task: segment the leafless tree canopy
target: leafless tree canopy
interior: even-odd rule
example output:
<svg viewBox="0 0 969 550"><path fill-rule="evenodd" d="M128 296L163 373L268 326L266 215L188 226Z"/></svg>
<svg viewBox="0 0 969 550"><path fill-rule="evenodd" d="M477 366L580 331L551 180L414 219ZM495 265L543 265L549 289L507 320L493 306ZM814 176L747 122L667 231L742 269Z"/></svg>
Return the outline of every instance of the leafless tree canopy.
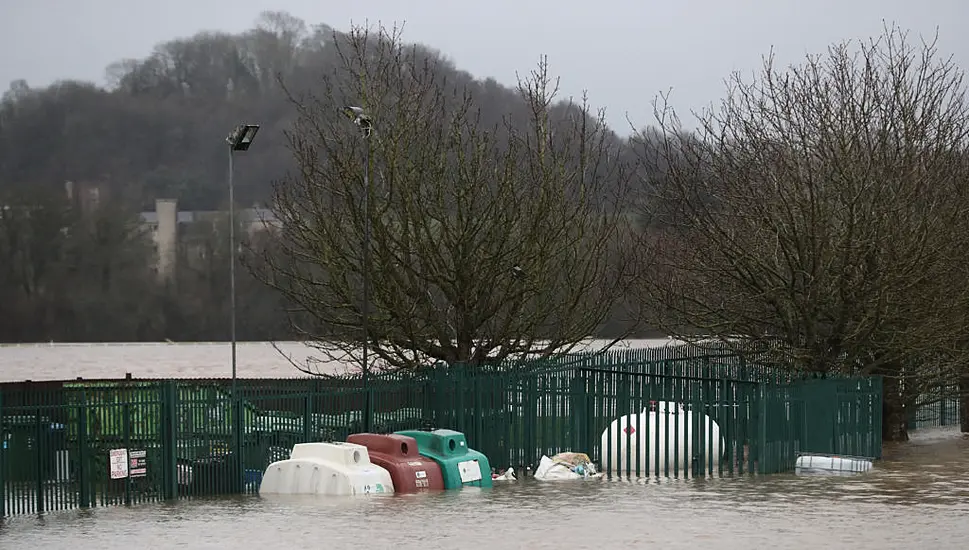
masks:
<svg viewBox="0 0 969 550"><path fill-rule="evenodd" d="M397 32L356 30L335 44L342 62L335 72L324 77L318 95L292 98L300 114L288 140L300 172L277 185L274 210L285 226L278 255L267 259L262 277L285 294L307 322L296 328L326 354L353 355L361 343L362 249L365 215L372 221L370 345L385 367L408 367L431 360L477 363L514 356L557 353L594 333L629 285L629 247L622 212L627 173L616 160L618 142L605 126L601 113L591 113L587 105L555 105L556 85L543 62L520 83L521 106L497 128L483 125L473 97L441 76L437 58L423 50L404 47ZM339 110L344 105L358 105L373 118L374 131L368 140ZM363 185L367 151L371 162L369 190ZM369 214L362 206L363 193L369 193Z"/></svg>
<svg viewBox="0 0 969 550"><path fill-rule="evenodd" d="M967 198L967 113L962 72L948 59L938 57L934 42L913 42L906 33L891 27L879 38L863 43L843 43L784 71L768 57L758 78L748 81L735 74L720 108L703 113L698 132L683 132L675 113L661 100L655 109L662 132L639 138L643 160L655 162L649 243L652 262L644 279L644 295L673 333L737 338L745 343L780 339L786 356L808 371L827 372L847 367L882 373L925 361L961 363L960 344L965 341L967 290L965 269Z"/></svg>

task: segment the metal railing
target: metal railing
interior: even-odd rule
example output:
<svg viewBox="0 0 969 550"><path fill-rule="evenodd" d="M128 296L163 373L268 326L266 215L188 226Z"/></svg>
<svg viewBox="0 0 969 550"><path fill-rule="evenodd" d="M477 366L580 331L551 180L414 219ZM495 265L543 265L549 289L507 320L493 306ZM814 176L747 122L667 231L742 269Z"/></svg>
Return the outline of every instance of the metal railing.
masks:
<svg viewBox="0 0 969 550"><path fill-rule="evenodd" d="M961 401L960 389L956 384L937 388L934 392L921 394L916 400L914 409L908 420L908 426L910 430L940 427L957 426L961 424Z"/></svg>
<svg viewBox="0 0 969 550"><path fill-rule="evenodd" d="M542 456L573 450L591 455L608 475L623 477L668 476L681 477L780 472L792 469L798 452L839 453L881 457L881 381L877 378L802 380L780 371L752 365L729 353L691 354L671 350L624 350L478 368L461 365L438 365L408 373L387 373L371 378L365 389L358 377L238 380L239 393L232 397L229 380L121 380L17 383L0 384L0 516L39 514L56 510L255 492L268 464L287 457L294 443L345 439L349 434L362 431L365 415L371 415L372 431L385 433L407 429L451 428L466 433L470 446L486 454L495 468L536 466Z"/></svg>

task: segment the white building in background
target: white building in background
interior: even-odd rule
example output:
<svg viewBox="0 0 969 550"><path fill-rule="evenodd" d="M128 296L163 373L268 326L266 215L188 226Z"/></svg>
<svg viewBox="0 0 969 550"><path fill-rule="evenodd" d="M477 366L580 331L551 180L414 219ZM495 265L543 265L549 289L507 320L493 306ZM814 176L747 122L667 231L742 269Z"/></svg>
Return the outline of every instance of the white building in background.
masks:
<svg viewBox="0 0 969 550"><path fill-rule="evenodd" d="M213 231L218 223L227 223L228 211L178 211L177 199L156 199L155 210L142 212L140 216L144 228L150 232L156 247L158 258L157 270L160 278L169 278L174 274L177 261L179 244L184 242L185 229L203 223L211 224ZM236 218L249 237L261 231L280 227L280 223L269 209L261 208L236 209Z"/></svg>

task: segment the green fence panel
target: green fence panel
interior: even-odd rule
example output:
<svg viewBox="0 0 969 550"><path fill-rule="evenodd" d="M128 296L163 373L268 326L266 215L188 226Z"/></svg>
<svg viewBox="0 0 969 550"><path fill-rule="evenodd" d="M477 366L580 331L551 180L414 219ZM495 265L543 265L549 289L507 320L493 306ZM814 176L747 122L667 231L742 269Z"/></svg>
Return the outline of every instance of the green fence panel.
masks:
<svg viewBox="0 0 969 550"><path fill-rule="evenodd" d="M410 372L378 373L364 386L358 376L269 380L133 380L0 384L0 516L40 514L56 510L257 492L264 470L274 461L286 459L297 442L343 440L362 429L369 410L373 432L447 428L463 431L474 448L486 453L495 469L536 467L541 457L567 451L588 453L608 476L626 478L718 476L789 471L799 452L824 452L881 457L881 378L809 379L748 361L726 350L667 349L613 351L479 366L436 364Z"/></svg>
<svg viewBox="0 0 969 550"><path fill-rule="evenodd" d="M8 446L7 432L5 424L4 405L4 399L3 390L0 388L0 520L7 516L6 511L7 507L6 503L7 499L6 494L7 477L6 475L7 465L6 450Z"/></svg>
<svg viewBox="0 0 969 550"><path fill-rule="evenodd" d="M961 392L959 386L954 384L937 387L918 395L908 417L908 426L910 430L960 425L961 413Z"/></svg>

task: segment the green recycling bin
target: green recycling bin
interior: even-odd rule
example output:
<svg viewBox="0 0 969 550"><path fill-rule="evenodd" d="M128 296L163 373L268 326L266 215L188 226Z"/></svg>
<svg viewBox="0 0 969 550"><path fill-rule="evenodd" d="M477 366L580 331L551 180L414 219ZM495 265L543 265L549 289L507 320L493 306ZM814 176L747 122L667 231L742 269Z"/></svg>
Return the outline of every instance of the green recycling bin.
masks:
<svg viewBox="0 0 969 550"><path fill-rule="evenodd" d="M487 456L469 448L464 434L453 430L439 429L434 431L404 430L395 433L413 438L417 441L418 453L440 464L445 489L455 489L465 486L492 487L491 469Z"/></svg>

